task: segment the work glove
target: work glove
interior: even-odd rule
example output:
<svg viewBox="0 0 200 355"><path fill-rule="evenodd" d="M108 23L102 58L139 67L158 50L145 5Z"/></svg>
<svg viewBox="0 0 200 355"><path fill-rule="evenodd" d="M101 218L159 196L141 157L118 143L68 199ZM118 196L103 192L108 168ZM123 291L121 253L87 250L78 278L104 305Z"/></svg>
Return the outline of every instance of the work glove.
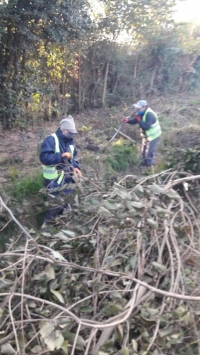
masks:
<svg viewBox="0 0 200 355"><path fill-rule="evenodd" d="M77 168L74 168L74 172L80 176L82 176L82 175L81 171Z"/></svg>
<svg viewBox="0 0 200 355"><path fill-rule="evenodd" d="M66 152L62 153L62 155L63 159L65 156L69 161L72 157L72 154L68 152Z"/></svg>
<svg viewBox="0 0 200 355"><path fill-rule="evenodd" d="M137 123L138 122L141 121L141 116L139 114L136 118Z"/></svg>
<svg viewBox="0 0 200 355"><path fill-rule="evenodd" d="M123 123L125 123L125 124L129 122L129 119L127 118L123 118Z"/></svg>

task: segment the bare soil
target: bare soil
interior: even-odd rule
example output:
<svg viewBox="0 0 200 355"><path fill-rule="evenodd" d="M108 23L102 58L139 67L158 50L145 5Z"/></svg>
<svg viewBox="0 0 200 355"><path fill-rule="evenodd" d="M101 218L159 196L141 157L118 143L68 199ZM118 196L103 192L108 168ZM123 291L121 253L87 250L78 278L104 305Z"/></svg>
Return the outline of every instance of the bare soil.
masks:
<svg viewBox="0 0 200 355"><path fill-rule="evenodd" d="M52 122L42 122L35 128L31 127L24 129L17 128L7 131L0 131L0 183L7 184L12 181L13 177L19 176L25 176L32 173L41 166L39 159L39 153L40 145L44 139L44 138L57 130L59 123L59 119ZM81 160L89 151L92 156L100 153L102 147L106 145L115 132L114 128L118 128L118 126L121 122L122 118L121 112L114 108L115 109L97 109L78 114L73 115L79 135L78 133L74 139L77 145L79 160ZM134 132L131 136L135 136ZM128 130L125 128L124 132Z"/></svg>
<svg viewBox="0 0 200 355"><path fill-rule="evenodd" d="M59 119L52 121L38 123L36 128L30 127L26 129L15 128L8 131L0 131L0 183L4 185L12 182L13 178L24 176L34 173L38 169L40 169L39 153L40 145L46 136L54 132L57 128L59 123ZM155 97L150 100L151 106L159 115L163 133L162 141L158 153L160 159L162 159L162 151L164 146L173 142L179 143L184 146L187 140L188 131L190 132L188 146L194 142L198 144L200 129L200 103L199 94L189 96L172 96L167 98L163 97ZM96 156L101 154L103 150L102 148L106 146L118 127L121 123L123 117L130 115L132 103L126 105L104 109L96 109L73 115L79 133L75 138L80 162L85 156L92 155ZM123 127L123 132L138 143L139 147L140 140L140 136L138 127L130 126Z"/></svg>

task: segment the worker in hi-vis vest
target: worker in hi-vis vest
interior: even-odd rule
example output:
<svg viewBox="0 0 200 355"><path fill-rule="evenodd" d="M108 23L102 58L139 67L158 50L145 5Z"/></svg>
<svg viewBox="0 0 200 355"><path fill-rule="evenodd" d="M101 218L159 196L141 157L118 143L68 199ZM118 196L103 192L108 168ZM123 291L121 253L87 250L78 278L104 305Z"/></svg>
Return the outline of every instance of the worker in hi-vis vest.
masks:
<svg viewBox="0 0 200 355"><path fill-rule="evenodd" d="M142 143L142 148L141 152L143 161L142 160L142 165L148 166L148 167L153 165L153 160L155 153L156 148L159 141L162 133L159 121L156 113L152 109L148 107L148 104L146 100L141 100L134 104L133 105L134 110L132 115L123 119L123 122L127 124L139 124L141 130L141 134L143 138Z"/></svg>
<svg viewBox="0 0 200 355"><path fill-rule="evenodd" d="M56 132L45 138L41 146L40 156L40 160L43 165L43 174L45 187L50 191L50 200L52 195L59 198L60 192L58 191L52 191L52 190L60 187L63 185L74 182L73 177L73 173L76 173L81 176L80 168L77 159L76 161L77 152L76 147L73 140L73 135L78 133L76 129L73 117L70 115L60 121L59 127ZM68 204L63 206L62 204L49 209L46 214L44 222L42 228L55 223L57 217L63 213L64 209L68 207ZM61 191L67 194L71 194L74 190L70 188L66 188Z"/></svg>

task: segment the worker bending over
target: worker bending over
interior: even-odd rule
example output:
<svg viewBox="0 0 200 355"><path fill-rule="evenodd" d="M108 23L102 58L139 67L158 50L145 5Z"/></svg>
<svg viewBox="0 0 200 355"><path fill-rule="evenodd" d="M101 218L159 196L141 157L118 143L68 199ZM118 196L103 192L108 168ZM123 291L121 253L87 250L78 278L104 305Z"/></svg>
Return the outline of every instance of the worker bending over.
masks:
<svg viewBox="0 0 200 355"><path fill-rule="evenodd" d="M154 164L153 160L155 153L160 137L162 133L159 121L156 113L152 109L148 107L148 104L146 100L141 100L134 104L133 105L134 110L132 115L123 119L123 122L127 124L139 124L141 130L141 134L143 138L142 141L142 149L141 151L143 160L141 164L149 167Z"/></svg>

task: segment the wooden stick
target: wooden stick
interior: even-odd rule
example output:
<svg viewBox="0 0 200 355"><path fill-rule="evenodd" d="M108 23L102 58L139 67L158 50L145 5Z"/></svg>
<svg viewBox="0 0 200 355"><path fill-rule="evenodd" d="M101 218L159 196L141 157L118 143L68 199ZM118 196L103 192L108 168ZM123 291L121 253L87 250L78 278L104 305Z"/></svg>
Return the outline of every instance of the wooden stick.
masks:
<svg viewBox="0 0 200 355"><path fill-rule="evenodd" d="M123 132L119 131L118 133L120 134L134 143L136 143L136 144L138 143L125 134ZM115 131L118 131L116 130L118 129L114 128Z"/></svg>

